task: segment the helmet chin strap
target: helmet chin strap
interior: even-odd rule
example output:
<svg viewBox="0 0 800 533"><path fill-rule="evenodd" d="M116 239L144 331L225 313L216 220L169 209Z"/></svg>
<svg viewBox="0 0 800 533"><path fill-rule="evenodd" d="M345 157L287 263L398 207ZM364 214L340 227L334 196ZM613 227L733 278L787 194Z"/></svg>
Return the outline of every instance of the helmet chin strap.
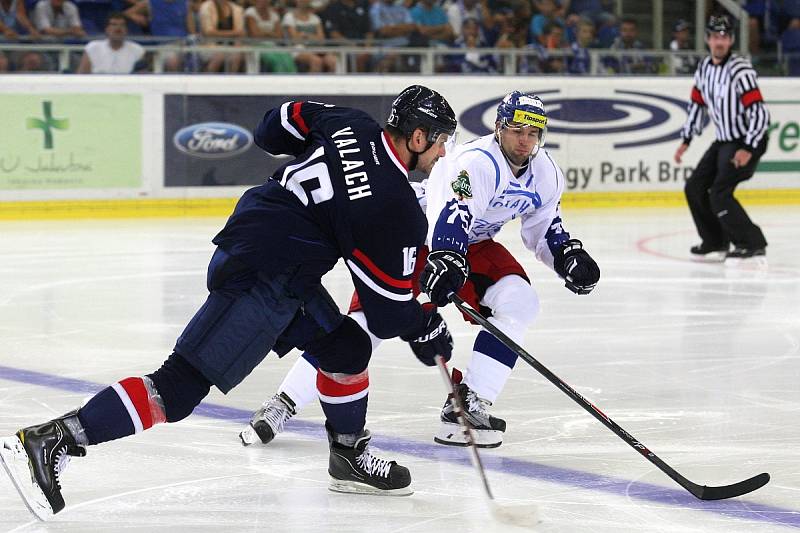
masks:
<svg viewBox="0 0 800 533"><path fill-rule="evenodd" d="M412 155L411 160L410 158L408 169L411 171L415 170L417 166L420 154L424 153L429 150L433 144L428 140L426 146L421 152L417 152L412 149L410 145L410 136L406 140L406 148Z"/></svg>

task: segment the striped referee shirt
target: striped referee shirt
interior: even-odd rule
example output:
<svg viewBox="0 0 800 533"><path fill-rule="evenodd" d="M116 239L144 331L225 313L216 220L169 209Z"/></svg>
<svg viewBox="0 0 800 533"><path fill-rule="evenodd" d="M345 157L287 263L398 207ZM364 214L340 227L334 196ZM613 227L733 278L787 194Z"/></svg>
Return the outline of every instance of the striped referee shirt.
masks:
<svg viewBox="0 0 800 533"><path fill-rule="evenodd" d="M688 144L694 135L699 135L702 131L707 112L716 129L716 139L723 142L736 141L742 142L747 149L753 152L768 130L770 118L757 83L757 74L747 59L731 54L720 64L714 66L711 56L706 57L697 67L688 110L688 117L681 133L683 141Z"/></svg>

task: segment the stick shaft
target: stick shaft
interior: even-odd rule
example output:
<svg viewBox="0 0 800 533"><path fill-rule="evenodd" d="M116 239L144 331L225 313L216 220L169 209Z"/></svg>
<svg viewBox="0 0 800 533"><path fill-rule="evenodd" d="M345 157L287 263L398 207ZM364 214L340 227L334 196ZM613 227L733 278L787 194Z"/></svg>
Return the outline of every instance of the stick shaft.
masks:
<svg viewBox="0 0 800 533"><path fill-rule="evenodd" d="M467 440L467 445L469 449L471 461L481 480L485 493L489 500L494 500L493 494L490 487L476 444L475 436L472 428L465 417L464 405L462 404L461 399L456 392L455 387L446 363L441 356L437 355L435 357L436 362L449 393L452 396L455 408L455 413Z"/></svg>
<svg viewBox="0 0 800 533"><path fill-rule="evenodd" d="M479 313L473 309L461 298L455 294L451 294L450 299L460 310L468 315L498 339L527 363L576 402L580 406L673 480L700 499L723 499L737 496L757 489L769 481L769 474L764 474L729 486L717 487L701 486L687 479L662 460L629 433L617 424L599 409L557 376L511 339Z"/></svg>

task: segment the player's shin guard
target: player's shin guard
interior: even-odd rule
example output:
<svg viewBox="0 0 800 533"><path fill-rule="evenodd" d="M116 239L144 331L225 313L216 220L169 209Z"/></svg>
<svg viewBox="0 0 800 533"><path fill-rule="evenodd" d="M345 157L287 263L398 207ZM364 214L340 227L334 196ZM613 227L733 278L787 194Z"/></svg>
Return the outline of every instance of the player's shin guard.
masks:
<svg viewBox="0 0 800 533"><path fill-rule="evenodd" d="M96 444L128 436L148 429L156 424L166 422L164 401L149 376L142 377L129 377L108 387L96 395L78 411L78 415L85 429L89 444Z"/></svg>
<svg viewBox="0 0 800 533"><path fill-rule="evenodd" d="M42 424L21 429L12 437L3 439L0 448L0 457L4 467L29 510L40 520L46 520L63 509L65 505L60 486L60 479L71 456L85 456L88 442L81 423L74 411L63 416Z"/></svg>
<svg viewBox="0 0 800 533"><path fill-rule="evenodd" d="M364 429L368 399L369 383L368 373L366 369L357 374L331 373L319 369L317 376L317 387L321 405L329 425L338 433L347 434L355 434Z"/></svg>

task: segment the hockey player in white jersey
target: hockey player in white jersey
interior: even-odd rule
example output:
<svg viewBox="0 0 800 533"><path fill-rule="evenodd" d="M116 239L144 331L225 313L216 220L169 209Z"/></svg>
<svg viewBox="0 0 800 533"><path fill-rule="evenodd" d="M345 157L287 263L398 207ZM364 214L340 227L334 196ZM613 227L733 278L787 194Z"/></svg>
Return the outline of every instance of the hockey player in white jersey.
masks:
<svg viewBox="0 0 800 533"><path fill-rule="evenodd" d="M420 251L414 278L419 277L423 289L437 306L447 305L449 293L457 292L463 299L489 317L490 321L519 343L539 312L538 297L521 265L494 237L508 221L521 218L521 236L526 247L565 280L565 286L576 294L589 294L599 280L599 268L578 239L572 239L562 226L559 205L564 186L563 174L548 152L543 149L547 120L544 104L535 95L513 91L498 106L494 133L474 140L457 148L436 164L426 186L416 186L418 198L429 219L429 244L432 251L425 262L425 250ZM458 393L468 409L468 418L476 431L477 446L494 447L501 445L506 425L504 421L489 414L488 409L501 392L516 361L517 355L483 329L474 342L472 359L464 375L454 370ZM283 428L285 422L306 404L317 400L315 358L306 352L296 363L279 388L278 393L262 405L240 436L245 445L260 441L268 444ZM441 413L441 427L433 440L441 444L466 445L448 397ZM367 329L355 296L350 316ZM380 340L370 334L374 350Z"/></svg>
<svg viewBox="0 0 800 533"><path fill-rule="evenodd" d="M584 295L593 291L601 272L579 240L571 238L562 225L560 203L565 181L562 172L549 153L543 149L547 124L547 115L542 101L533 94L513 91L498 105L494 133L462 145L451 156L439 161L431 174L427 188L427 210L430 252L420 278L421 288L437 306L447 305L449 294L456 292L487 316L491 322L517 343L522 344L525 332L539 314L539 299L520 264L494 237L506 223L519 217L521 223L521 237L526 248L564 279L566 287L576 294ZM503 389L518 356L487 331L482 330L475 340L471 362L456 390L468 410L467 417L477 432L477 444L484 447L500 446L506 425L504 421L489 415L488 410ZM464 445L464 437L453 412L452 402L448 399L441 413L441 429L435 440L441 444Z"/></svg>

